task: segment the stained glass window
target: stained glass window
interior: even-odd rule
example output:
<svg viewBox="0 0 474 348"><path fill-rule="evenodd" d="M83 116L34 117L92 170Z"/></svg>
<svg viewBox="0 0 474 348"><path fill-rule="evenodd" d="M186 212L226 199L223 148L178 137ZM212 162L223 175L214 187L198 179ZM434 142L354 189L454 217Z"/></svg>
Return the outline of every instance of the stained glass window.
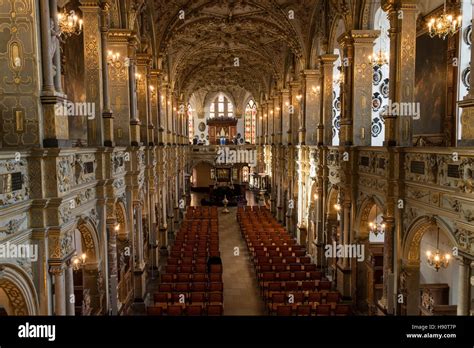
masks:
<svg viewBox="0 0 474 348"><path fill-rule="evenodd" d="M257 107L254 101L252 100L251 99L247 105L245 112L245 141L251 144L255 144L256 138L256 125L257 111Z"/></svg>

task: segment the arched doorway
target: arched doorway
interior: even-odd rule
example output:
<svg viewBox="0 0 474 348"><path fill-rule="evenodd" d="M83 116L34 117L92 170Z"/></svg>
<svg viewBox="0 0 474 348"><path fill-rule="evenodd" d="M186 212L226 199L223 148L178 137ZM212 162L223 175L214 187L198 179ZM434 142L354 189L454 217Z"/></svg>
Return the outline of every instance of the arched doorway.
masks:
<svg viewBox="0 0 474 348"><path fill-rule="evenodd" d="M4 263L0 263L0 316L31 316L39 314L37 294L32 281L28 275L21 269L15 265Z"/></svg>
<svg viewBox="0 0 474 348"><path fill-rule="evenodd" d="M430 249L438 248L444 254L450 254L451 263L453 261L452 250L459 247L452 231L447 223L437 216L424 216L415 220L408 229L403 245L403 250L402 269L400 275L400 293L403 297L403 303L400 303L399 313L403 315L420 315L420 313L426 313L421 306L427 309L427 304L422 302L422 295L425 296L425 289L430 289L429 285L438 284L437 282L442 280L453 286L448 290L454 292L447 297L447 305L457 305L457 281L458 277L454 265L447 266L452 267L451 271L449 269L439 270L439 272L446 272L446 275L434 274L433 271L428 269L426 251ZM438 232L441 237L442 244L434 246L435 234L437 240ZM455 308L451 308L451 312L455 312Z"/></svg>
<svg viewBox="0 0 474 348"><path fill-rule="evenodd" d="M366 198L360 205L356 222L355 237L356 242L364 246L365 258L364 262L356 262L354 272L356 285L354 297L356 300L356 305L359 311L373 315L377 314L377 303L382 299L383 293L383 261L384 255L383 251L384 245L384 236L383 231L377 231L376 226L383 226L384 203L378 196L372 196Z"/></svg>
<svg viewBox="0 0 474 348"><path fill-rule="evenodd" d="M82 259L84 254L84 264L78 265L73 262L73 281L75 304L74 311L75 315L84 316L102 314L104 309L105 291L103 287L103 277L102 272L99 267L101 263L100 258L98 236L97 228L94 222L87 218L81 218L77 223L74 233L74 241L76 253L76 258Z"/></svg>

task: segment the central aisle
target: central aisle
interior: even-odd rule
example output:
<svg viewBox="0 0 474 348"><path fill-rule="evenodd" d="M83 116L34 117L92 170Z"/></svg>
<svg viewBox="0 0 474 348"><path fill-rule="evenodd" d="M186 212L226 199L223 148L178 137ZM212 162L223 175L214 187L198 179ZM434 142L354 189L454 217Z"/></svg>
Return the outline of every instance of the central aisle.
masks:
<svg viewBox="0 0 474 348"><path fill-rule="evenodd" d="M236 217L237 207L232 207L229 214L222 214L223 208L219 208L219 231L220 249L223 266L224 300L224 315L266 315L265 311L265 307L259 293L258 286L254 270L251 262L249 259L247 246L241 235L238 223ZM240 256L234 256L234 252L235 246L239 248Z"/></svg>

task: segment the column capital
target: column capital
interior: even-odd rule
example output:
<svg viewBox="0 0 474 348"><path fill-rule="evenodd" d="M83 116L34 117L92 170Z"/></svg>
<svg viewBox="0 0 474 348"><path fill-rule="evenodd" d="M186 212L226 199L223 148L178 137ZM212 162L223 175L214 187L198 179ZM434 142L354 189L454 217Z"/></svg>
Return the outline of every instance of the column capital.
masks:
<svg viewBox="0 0 474 348"><path fill-rule="evenodd" d="M62 264L52 265L50 266L49 271L51 275L56 276L60 276L64 274L64 270L65 270L64 264L60 263Z"/></svg>
<svg viewBox="0 0 474 348"><path fill-rule="evenodd" d="M332 65L339 57L339 55L333 54L324 54L319 56L319 59L322 65Z"/></svg>

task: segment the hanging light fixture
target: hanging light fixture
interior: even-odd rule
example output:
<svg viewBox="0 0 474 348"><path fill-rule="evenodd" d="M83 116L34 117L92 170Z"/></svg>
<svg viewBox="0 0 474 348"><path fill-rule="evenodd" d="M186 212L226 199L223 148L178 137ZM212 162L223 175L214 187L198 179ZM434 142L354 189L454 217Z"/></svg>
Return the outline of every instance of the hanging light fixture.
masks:
<svg viewBox="0 0 474 348"><path fill-rule="evenodd" d="M428 265L435 269L438 272L440 268L446 268L448 267L451 256L449 253L442 255L439 249L439 238L440 230L438 226L437 237L437 244L436 251L432 251L428 250L426 253Z"/></svg>
<svg viewBox="0 0 474 348"><path fill-rule="evenodd" d="M430 37L433 38L437 36L440 38L445 39L449 36L452 36L458 32L462 25L462 16L460 15L455 19L454 14L447 14L446 0L445 0L444 5L443 14L436 18L432 18L428 23L428 29Z"/></svg>
<svg viewBox="0 0 474 348"><path fill-rule="evenodd" d="M381 40L379 49L377 53L368 57L370 62L373 66L379 66L381 67L389 64L389 54L382 49L382 40ZM380 26L380 31L382 36L383 29L382 26Z"/></svg>
<svg viewBox="0 0 474 348"><path fill-rule="evenodd" d="M74 35L79 35L82 33L83 21L75 12L74 9L68 12L65 7L62 11L57 14L58 19L58 23L60 31L60 35L64 37L64 38L68 38Z"/></svg>
<svg viewBox="0 0 474 348"><path fill-rule="evenodd" d="M80 270L85 264L86 260L86 256L87 257L85 253L83 253L80 258L76 255L71 258L73 269L76 271Z"/></svg>
<svg viewBox="0 0 474 348"><path fill-rule="evenodd" d="M374 234L376 237L380 234L384 234L385 233L386 225L385 223L378 223L377 219L378 215L378 208L376 204L376 212L374 221L369 223L369 228L370 232Z"/></svg>

